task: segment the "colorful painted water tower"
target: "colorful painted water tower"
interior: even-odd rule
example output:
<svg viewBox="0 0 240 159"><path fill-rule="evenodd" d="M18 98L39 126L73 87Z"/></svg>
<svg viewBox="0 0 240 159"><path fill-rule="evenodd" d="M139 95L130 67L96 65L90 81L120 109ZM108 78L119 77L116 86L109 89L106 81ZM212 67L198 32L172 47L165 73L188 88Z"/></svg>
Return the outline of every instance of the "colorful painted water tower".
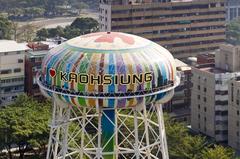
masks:
<svg viewBox="0 0 240 159"><path fill-rule="evenodd" d="M176 70L174 60L172 56L166 49L151 41L134 35L115 32L100 32L85 35L72 39L51 50L44 59L42 65L42 70L38 76L38 83L43 94L53 100L53 109L51 127L47 155L47 159L63 159L67 158L74 159L127 159L134 158L138 159L142 158L169 159L162 112L162 104L170 100L174 93L174 88L179 84L179 78L176 74Z"/></svg>

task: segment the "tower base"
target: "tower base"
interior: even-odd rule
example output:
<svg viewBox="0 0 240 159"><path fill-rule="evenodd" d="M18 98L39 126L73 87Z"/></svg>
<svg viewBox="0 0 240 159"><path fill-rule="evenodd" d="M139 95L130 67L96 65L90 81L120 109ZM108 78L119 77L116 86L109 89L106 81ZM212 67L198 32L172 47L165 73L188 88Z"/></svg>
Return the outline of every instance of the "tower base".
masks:
<svg viewBox="0 0 240 159"><path fill-rule="evenodd" d="M138 110L135 108L129 109L95 108L87 108L67 106L63 106L63 104L59 104L55 101L53 101L54 105L49 140L47 156L47 159L146 159L169 159L163 117L162 108L161 104L152 104L148 106L143 106L142 110Z"/></svg>

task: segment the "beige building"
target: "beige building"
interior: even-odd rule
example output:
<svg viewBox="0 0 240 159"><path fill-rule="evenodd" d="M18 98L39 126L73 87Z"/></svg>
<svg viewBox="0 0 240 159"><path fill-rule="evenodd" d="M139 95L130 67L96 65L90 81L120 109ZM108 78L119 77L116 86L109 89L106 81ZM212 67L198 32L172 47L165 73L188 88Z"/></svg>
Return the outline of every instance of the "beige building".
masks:
<svg viewBox="0 0 240 159"><path fill-rule="evenodd" d="M224 0L173 0L169 2L153 0L100 0L100 12L99 16L100 28L101 31L117 31L135 34L149 39L158 43L166 48L177 58L182 58L190 56L194 56L200 53L217 49L221 43L225 42L225 13Z"/></svg>
<svg viewBox="0 0 240 159"><path fill-rule="evenodd" d="M5 106L12 103L11 102L17 97L17 95L24 92L24 77L25 79L24 72L24 65L25 51L28 50L28 49L25 44L19 44L14 41L6 40L0 40L0 106Z"/></svg>
<svg viewBox="0 0 240 159"><path fill-rule="evenodd" d="M228 144L232 147L238 150L240 150L240 77L232 79L229 83L229 98L228 117Z"/></svg>
<svg viewBox="0 0 240 159"><path fill-rule="evenodd" d="M216 52L215 59L215 64L205 65L196 68L192 68L192 73L193 75L192 80L193 86L191 96L191 125L193 130L200 132L209 136L215 138L216 141L221 142L227 143L228 139L228 116L228 111L229 103L228 105L229 91L228 87L229 85L229 81L233 78L240 76L239 61L239 48L231 45L221 45L220 50Z"/></svg>

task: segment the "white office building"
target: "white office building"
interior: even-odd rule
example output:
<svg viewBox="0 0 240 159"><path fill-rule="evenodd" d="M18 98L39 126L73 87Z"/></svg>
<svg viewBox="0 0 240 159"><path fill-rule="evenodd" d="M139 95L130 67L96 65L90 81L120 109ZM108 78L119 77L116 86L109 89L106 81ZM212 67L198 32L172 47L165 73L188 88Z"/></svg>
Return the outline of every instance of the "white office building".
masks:
<svg viewBox="0 0 240 159"><path fill-rule="evenodd" d="M25 53L28 49L28 47L24 44L20 44L14 41L8 40L0 40L0 106L5 106L11 104L12 102L19 94L24 92L24 69L25 61L24 63L25 57Z"/></svg>

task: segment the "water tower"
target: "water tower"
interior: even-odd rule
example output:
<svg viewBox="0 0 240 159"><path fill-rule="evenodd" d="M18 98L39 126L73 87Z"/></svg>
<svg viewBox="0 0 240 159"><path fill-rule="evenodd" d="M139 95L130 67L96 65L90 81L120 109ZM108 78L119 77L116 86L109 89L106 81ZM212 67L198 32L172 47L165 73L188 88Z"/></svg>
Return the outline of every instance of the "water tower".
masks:
<svg viewBox="0 0 240 159"><path fill-rule="evenodd" d="M115 32L99 32L77 37L66 42L51 50L44 59L42 65L42 71L38 76L38 83L43 94L53 100L53 110L50 134L47 155L47 159L111 159L138 159L143 158L168 159L168 153L162 111L162 103L165 103L171 99L174 92L174 88L179 84L179 79L176 75L175 63L173 57L167 50L155 43L146 39L133 35Z"/></svg>

